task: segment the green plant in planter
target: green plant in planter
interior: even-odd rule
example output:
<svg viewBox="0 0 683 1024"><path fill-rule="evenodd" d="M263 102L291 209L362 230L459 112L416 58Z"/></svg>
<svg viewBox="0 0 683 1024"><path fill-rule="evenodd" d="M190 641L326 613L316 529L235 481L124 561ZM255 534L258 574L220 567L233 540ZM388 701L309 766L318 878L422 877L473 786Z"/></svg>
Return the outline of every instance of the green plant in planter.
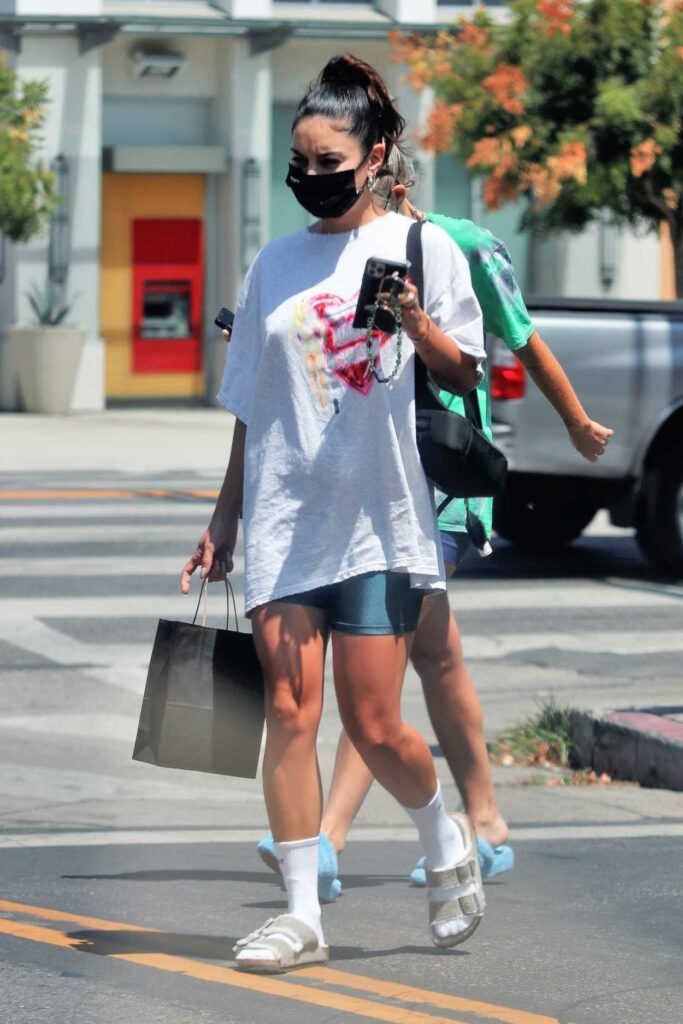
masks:
<svg viewBox="0 0 683 1024"><path fill-rule="evenodd" d="M69 313L74 303L63 301L61 290L51 283L43 291L39 286L34 284L31 290L25 294L36 318L36 325L41 326L57 326L61 324Z"/></svg>

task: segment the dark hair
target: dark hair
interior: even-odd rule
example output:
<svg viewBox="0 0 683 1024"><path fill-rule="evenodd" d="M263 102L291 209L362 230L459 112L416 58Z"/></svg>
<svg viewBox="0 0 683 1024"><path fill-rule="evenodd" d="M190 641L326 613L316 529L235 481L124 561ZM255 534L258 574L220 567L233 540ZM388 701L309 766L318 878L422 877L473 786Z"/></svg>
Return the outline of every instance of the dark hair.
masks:
<svg viewBox="0 0 683 1024"><path fill-rule="evenodd" d="M304 117L321 116L331 120L348 122L348 135L358 138L365 155L379 142L386 142L386 158L394 146L401 149L401 139L406 123L393 104L385 82L377 71L370 64L350 54L331 58L298 105L292 126L292 131Z"/></svg>

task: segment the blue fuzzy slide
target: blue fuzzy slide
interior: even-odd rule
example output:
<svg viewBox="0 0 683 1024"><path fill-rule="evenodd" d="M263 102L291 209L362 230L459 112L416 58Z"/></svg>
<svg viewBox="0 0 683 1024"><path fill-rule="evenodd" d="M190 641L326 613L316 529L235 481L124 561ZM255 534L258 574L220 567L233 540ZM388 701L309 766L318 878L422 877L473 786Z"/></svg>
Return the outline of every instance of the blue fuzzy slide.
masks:
<svg viewBox="0 0 683 1024"><path fill-rule="evenodd" d="M342 885L338 877L338 865L336 852L328 837L321 832L318 859L318 895L321 903L332 903L342 892ZM276 855L272 833L268 833L257 845L257 852L265 864L275 873L280 874L280 869Z"/></svg>
<svg viewBox="0 0 683 1024"><path fill-rule="evenodd" d="M502 845L494 847L481 837L477 837L477 846L483 879L488 879L512 869L514 865L514 850L508 845ZM422 857L411 873L410 878L411 884L418 887L426 887L425 857Z"/></svg>

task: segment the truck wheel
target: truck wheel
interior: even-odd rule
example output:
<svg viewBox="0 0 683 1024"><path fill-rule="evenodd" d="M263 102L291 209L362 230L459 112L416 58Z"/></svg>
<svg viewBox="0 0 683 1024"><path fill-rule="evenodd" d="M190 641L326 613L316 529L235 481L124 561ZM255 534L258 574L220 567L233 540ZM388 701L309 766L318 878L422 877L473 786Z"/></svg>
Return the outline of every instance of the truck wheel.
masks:
<svg viewBox="0 0 683 1024"><path fill-rule="evenodd" d="M680 450L670 448L661 454L645 472L643 479L637 533L638 543L645 557L659 569L678 578L683 576L683 457Z"/></svg>
<svg viewBox="0 0 683 1024"><path fill-rule="evenodd" d="M577 494L574 488L566 488L556 481L551 481L547 487L536 487L508 486L503 495L494 499L494 528L500 537L530 552L551 552L562 548L578 537L594 516L597 510L595 502Z"/></svg>

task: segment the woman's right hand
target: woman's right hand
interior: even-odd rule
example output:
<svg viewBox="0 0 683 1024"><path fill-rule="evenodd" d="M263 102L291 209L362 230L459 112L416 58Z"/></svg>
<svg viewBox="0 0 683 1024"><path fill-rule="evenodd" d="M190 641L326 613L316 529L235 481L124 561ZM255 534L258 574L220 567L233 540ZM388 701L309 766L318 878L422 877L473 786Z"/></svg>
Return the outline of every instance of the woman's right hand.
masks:
<svg viewBox="0 0 683 1024"><path fill-rule="evenodd" d="M232 517L223 523L217 524L212 523L200 538L195 550L182 569L180 585L182 594L186 595L190 592L191 576L200 567L200 578L213 582L222 579L233 570L233 553L237 537L238 517Z"/></svg>

